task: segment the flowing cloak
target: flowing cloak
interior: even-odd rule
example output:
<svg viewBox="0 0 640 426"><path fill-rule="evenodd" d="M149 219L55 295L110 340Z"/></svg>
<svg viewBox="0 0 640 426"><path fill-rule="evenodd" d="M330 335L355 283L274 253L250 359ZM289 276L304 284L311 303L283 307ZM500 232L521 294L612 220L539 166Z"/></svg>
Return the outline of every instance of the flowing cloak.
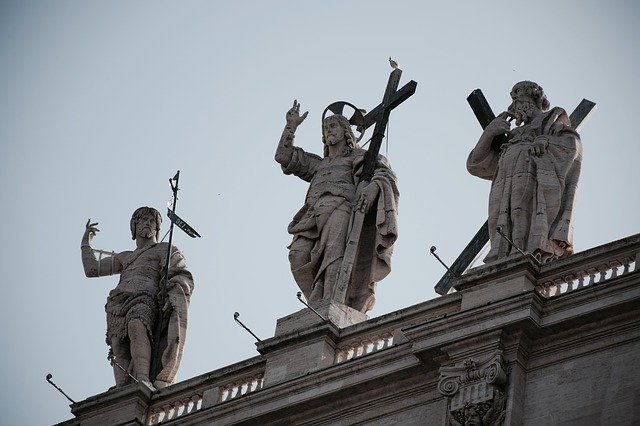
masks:
<svg viewBox="0 0 640 426"><path fill-rule="evenodd" d="M511 255L515 250L495 231L498 226L520 248L532 254L542 263L573 254L573 212L582 156L582 148L579 136L571 126L568 116L562 108L556 107L538 117L528 124L514 129L512 139L501 147L500 153L494 150L484 153L476 147L470 154L467 161L467 167L470 173L481 178L493 181L490 194L488 219L491 249L485 259L485 263ZM547 136L548 145L543 155L537 156L528 151L535 138L542 135Z"/></svg>
<svg viewBox="0 0 640 426"><path fill-rule="evenodd" d="M168 251L168 243L159 243L139 250L122 252L116 255L116 260L122 264L122 270L117 287L110 292L105 308L107 316L107 344L111 344L111 339L115 338L124 339L128 338L127 325L132 319L140 319L145 326L152 345L159 344L162 368L155 379L169 383L173 382L180 362L185 341L187 324L187 310L194 287L192 275L187 269L184 257L177 247L173 246L170 262L166 300L170 305L168 324L159 337L153 335L163 306L159 306L160 289L163 284L162 277Z"/></svg>
<svg viewBox="0 0 640 426"><path fill-rule="evenodd" d="M344 156L329 158L308 153L295 146L291 159L282 169L285 174L293 174L310 183L303 207L297 213L288 227L288 232L293 235L293 241L289 249L301 251L306 261L301 265L291 265L295 280L309 302L319 298L314 290L320 284L332 290L337 280L337 275L329 277L325 276L326 269L335 262L342 262L358 185L366 150L356 148L346 152ZM385 157L379 155L371 183L378 185L380 191L377 199L365 217L357 258L347 292L346 305L362 312L370 311L375 301L375 284L389 274L394 242L397 237L397 206L399 194L396 177Z"/></svg>

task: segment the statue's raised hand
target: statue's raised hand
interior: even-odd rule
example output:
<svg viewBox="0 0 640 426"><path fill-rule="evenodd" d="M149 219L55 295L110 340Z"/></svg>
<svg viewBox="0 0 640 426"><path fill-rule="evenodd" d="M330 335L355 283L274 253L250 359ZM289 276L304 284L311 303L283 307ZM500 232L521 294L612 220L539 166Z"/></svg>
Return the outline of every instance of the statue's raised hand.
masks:
<svg viewBox="0 0 640 426"><path fill-rule="evenodd" d="M286 117L287 125L295 128L303 122L308 115L308 111L301 116L299 112L300 110L300 103L297 102L297 100L294 100L292 108L286 113Z"/></svg>
<svg viewBox="0 0 640 426"><path fill-rule="evenodd" d="M500 114L489 123L485 129L485 133L486 133L493 137L503 134L507 134L510 138L511 132L511 124L507 120L513 117L510 113L506 111Z"/></svg>
<svg viewBox="0 0 640 426"><path fill-rule="evenodd" d="M90 245L93 239L93 238L99 230L96 226L99 224L97 223L91 223L91 219L88 219L88 220L85 226L85 230L84 234L82 238L82 242L83 246L85 244Z"/></svg>

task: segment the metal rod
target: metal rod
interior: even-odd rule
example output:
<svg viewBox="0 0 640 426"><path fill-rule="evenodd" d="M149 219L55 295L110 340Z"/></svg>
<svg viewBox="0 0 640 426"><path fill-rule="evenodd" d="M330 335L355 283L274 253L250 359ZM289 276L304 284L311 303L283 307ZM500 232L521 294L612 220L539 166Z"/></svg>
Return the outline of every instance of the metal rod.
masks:
<svg viewBox="0 0 640 426"><path fill-rule="evenodd" d="M72 403L75 404L76 402L71 398L60 388L51 380L52 376L52 374L50 373L46 375L46 381L48 382L62 394Z"/></svg>
<svg viewBox="0 0 640 426"><path fill-rule="evenodd" d="M308 308L312 311L320 318L324 321L327 321L319 312L312 307L306 302L302 299L302 292L298 292L297 295L298 300L302 303Z"/></svg>
<svg viewBox="0 0 640 426"><path fill-rule="evenodd" d="M95 252L93 253L97 253L105 255L109 255L111 256L115 254L115 252L113 251L109 251L105 250L97 249L91 247L91 249Z"/></svg>
<svg viewBox="0 0 640 426"><path fill-rule="evenodd" d="M431 254L445 267L447 271L453 275L458 278L460 278L460 275L451 270L441 259L437 254L436 251L436 246L431 246L430 251Z"/></svg>
<svg viewBox="0 0 640 426"><path fill-rule="evenodd" d="M242 327L248 332L259 342L263 341L255 335L250 329L241 322L238 318L241 315L237 312L235 312L234 315L234 320Z"/></svg>
<svg viewBox="0 0 640 426"><path fill-rule="evenodd" d="M499 225L496 229L496 230L500 235L503 239L504 239L514 248L521 254L524 256L527 256L527 253L526 253L513 243L502 231L502 227L500 226Z"/></svg>
<svg viewBox="0 0 640 426"><path fill-rule="evenodd" d="M150 373L151 380L155 380L161 369L161 362L160 347L159 343L161 339L161 335L168 321L162 313L163 308L166 301L166 297L168 285L170 263L172 255L172 244L174 224L170 219L169 237L168 244L167 260L164 271L164 275L162 279L159 297L159 311L160 313L154 333L154 343L152 347L152 353ZM180 172L178 169L175 176L169 179L170 186L172 190L173 200L172 211L175 212L177 203L179 187L179 180Z"/></svg>
<svg viewBox="0 0 640 426"><path fill-rule="evenodd" d="M137 383L139 383L139 380L122 367L120 364L115 361L115 356L111 353L110 353L107 358L110 362L110 363L113 367L114 365L117 367L126 374L133 380Z"/></svg>

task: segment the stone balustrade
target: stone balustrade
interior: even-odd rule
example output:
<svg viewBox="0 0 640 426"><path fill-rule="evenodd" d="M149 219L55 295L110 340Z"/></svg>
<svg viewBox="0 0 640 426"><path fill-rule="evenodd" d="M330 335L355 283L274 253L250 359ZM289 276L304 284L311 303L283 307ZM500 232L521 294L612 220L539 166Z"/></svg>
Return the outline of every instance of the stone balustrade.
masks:
<svg viewBox="0 0 640 426"><path fill-rule="evenodd" d="M263 373L258 373L220 386L220 402L225 402L258 390L262 389L264 380L264 376Z"/></svg>
<svg viewBox="0 0 640 426"><path fill-rule="evenodd" d="M216 371L181 382L156 392L147 410L145 425L156 425L165 423L202 410L209 407L228 401L258 390L263 387L264 361L258 356Z"/></svg>
<svg viewBox="0 0 640 426"><path fill-rule="evenodd" d="M149 408L147 418L147 425L157 425L177 418L201 409L202 405L202 395L200 392L189 397L182 397L179 399L169 402L165 402L158 406Z"/></svg>
<svg viewBox="0 0 640 426"><path fill-rule="evenodd" d="M393 334L389 332L385 332L362 338L342 345L336 350L335 359L336 364L348 361L352 359L360 357L367 354L380 351L393 346Z"/></svg>
<svg viewBox="0 0 640 426"><path fill-rule="evenodd" d="M557 266L553 264L543 265L536 289L540 295L546 298L551 298L575 291L588 286L599 285L625 275L638 271L637 257L640 253L640 240L635 237L618 242L618 249L603 253L598 253L598 248L579 253L557 262Z"/></svg>

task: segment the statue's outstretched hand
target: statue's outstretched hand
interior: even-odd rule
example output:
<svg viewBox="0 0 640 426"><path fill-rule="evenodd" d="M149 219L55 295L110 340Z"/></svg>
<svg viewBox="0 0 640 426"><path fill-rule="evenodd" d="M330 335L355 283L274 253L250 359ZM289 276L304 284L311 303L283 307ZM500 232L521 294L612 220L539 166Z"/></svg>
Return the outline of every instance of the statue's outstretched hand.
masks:
<svg viewBox="0 0 640 426"><path fill-rule="evenodd" d="M94 237L99 230L96 226L99 224L97 223L91 223L91 219L88 219L88 220L85 226L85 231L82 240L82 244L88 244L90 245Z"/></svg>
<svg viewBox="0 0 640 426"><path fill-rule="evenodd" d="M294 100L292 108L286 113L286 119L287 125L291 126L296 127L302 123L308 115L308 111L301 116L299 112L300 110L300 103L297 102L297 100Z"/></svg>

